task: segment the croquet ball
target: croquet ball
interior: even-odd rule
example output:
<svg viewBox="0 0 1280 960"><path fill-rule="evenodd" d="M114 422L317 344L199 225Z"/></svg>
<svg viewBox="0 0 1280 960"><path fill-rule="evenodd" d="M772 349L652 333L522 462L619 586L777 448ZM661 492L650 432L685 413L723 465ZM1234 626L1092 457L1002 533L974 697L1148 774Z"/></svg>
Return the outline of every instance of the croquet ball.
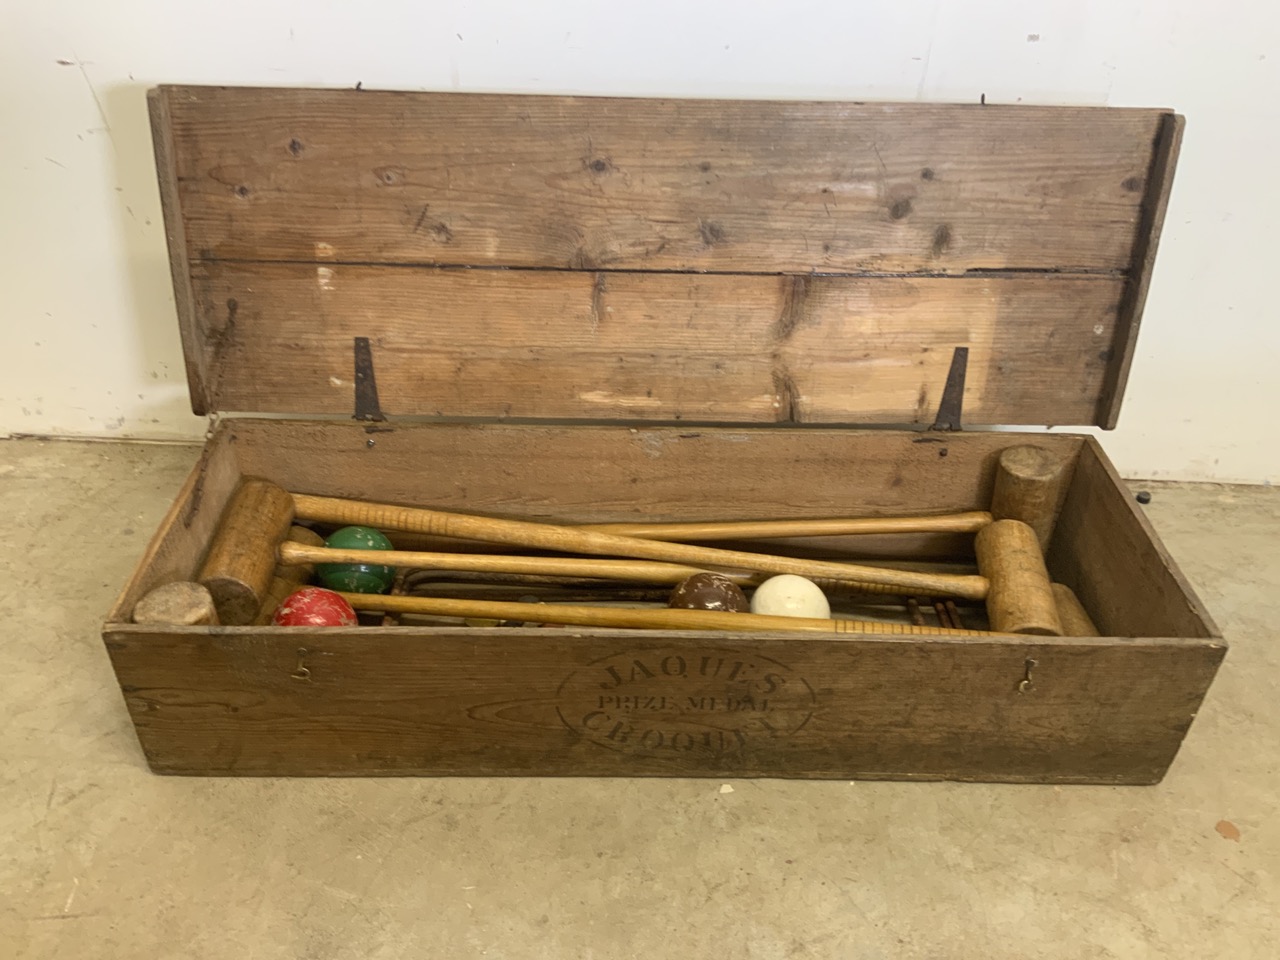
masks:
<svg viewBox="0 0 1280 960"><path fill-rule="evenodd" d="M338 591L373 594L386 592L393 583L395 574L394 568L382 565L333 563L316 565L317 579L326 587ZM393 550L393 545L383 534L374 528L362 526L347 526L336 531L327 538L325 545L330 548L362 550Z"/></svg>
<svg viewBox="0 0 1280 960"><path fill-rule="evenodd" d="M750 607L751 613L784 616L826 619L830 618L829 602L819 587L810 580L792 574L782 574L766 580L757 587L752 597Z"/></svg>
<svg viewBox="0 0 1280 960"><path fill-rule="evenodd" d="M333 591L316 587L305 587L289 595L276 610L273 616L273 623L278 626L355 626L358 622L355 611L345 599Z"/></svg>
<svg viewBox="0 0 1280 960"><path fill-rule="evenodd" d="M672 608L706 610L729 612L747 612L750 606L743 592L734 582L722 575L708 572L695 574L678 583L669 597L668 606Z"/></svg>

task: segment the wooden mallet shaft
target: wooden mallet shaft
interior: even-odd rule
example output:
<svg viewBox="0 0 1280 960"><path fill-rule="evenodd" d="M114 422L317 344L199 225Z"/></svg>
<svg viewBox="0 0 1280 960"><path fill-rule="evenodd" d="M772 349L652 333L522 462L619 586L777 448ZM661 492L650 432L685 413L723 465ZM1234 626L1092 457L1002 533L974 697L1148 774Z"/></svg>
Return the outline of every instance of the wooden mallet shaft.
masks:
<svg viewBox="0 0 1280 960"><path fill-rule="evenodd" d="M587 606L343 593L344 598L357 610L388 611L465 618L479 618L586 626L646 629L745 631L782 631L933 636L991 637L997 634L984 631L923 627L907 624L835 619L815 619L713 611L662 608L638 609Z"/></svg>
<svg viewBox="0 0 1280 960"><path fill-rule="evenodd" d="M254 622L257 626L271 624L276 609L290 595L306 583L314 573L314 564L308 562L300 563L285 563L282 559L278 564ZM318 534L307 528L299 526L292 526L284 543L314 547L324 547L324 539Z"/></svg>
<svg viewBox="0 0 1280 960"><path fill-rule="evenodd" d="M989 587L983 576L931 574L828 561L808 560L606 534L564 526L482 517L416 508L297 494L293 497L297 517L312 521L359 525L465 539L481 540L562 552L668 561L717 568L744 569L778 574L787 573L859 583L869 593L914 592L982 600ZM271 548L273 561L280 537Z"/></svg>
<svg viewBox="0 0 1280 960"><path fill-rule="evenodd" d="M648 539L668 541L701 541L914 533L975 533L993 521L992 514L984 510L944 515L900 517L830 519L647 523L610 523L579 525L575 529Z"/></svg>
<svg viewBox="0 0 1280 960"><path fill-rule="evenodd" d="M655 561L575 557L517 556L447 552L401 551L371 551L308 545L293 541L292 537L281 544L279 554L281 565L309 565L317 563L345 563L387 565L406 569L496 575L512 583L522 576L537 578L534 582L548 582L547 578L570 578L578 580L611 580L652 584L675 584L697 573L715 572L742 586L755 586L772 575L767 573L721 570ZM903 562L910 569L955 576L954 568L965 569L963 564ZM860 592L858 583L824 578L811 578L821 589L838 592Z"/></svg>
<svg viewBox="0 0 1280 960"><path fill-rule="evenodd" d="M697 573L706 572L706 568L656 561L563 557L532 557L442 552L406 551L377 551L320 547L285 541L278 547L281 564L347 563L388 565L399 568L506 574L517 574L602 579L661 584L675 584ZM726 572L725 576L744 586L760 581L758 574Z"/></svg>

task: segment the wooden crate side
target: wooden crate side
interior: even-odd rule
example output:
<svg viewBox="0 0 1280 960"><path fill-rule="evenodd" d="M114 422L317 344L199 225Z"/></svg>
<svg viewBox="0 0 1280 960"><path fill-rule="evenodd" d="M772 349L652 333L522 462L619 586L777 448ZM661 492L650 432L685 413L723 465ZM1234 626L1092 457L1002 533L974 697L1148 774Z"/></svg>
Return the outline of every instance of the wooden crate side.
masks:
<svg viewBox="0 0 1280 960"><path fill-rule="evenodd" d="M454 417L906 424L933 423L956 347L969 349L964 409L966 423L1091 423L1107 374L1116 313L1125 286L1120 278L1027 277L905 278L809 277L524 270L417 269L347 264L203 263L193 267L196 308L217 347L218 395L222 409L350 415L354 405L353 336L370 339L381 405L389 413Z"/></svg>
<svg viewBox="0 0 1280 960"><path fill-rule="evenodd" d="M1106 382L1099 401L1098 423L1105 429L1112 429L1117 425L1123 396L1135 351L1140 323L1152 277L1159 241L1172 188L1174 172L1180 148L1185 120L1181 115L1167 114L1162 119L1157 131L1149 173L1146 179L1141 217L1135 239L1132 262L1115 329L1115 344L1111 351L1118 360L1109 365Z"/></svg>
<svg viewBox="0 0 1280 960"><path fill-rule="evenodd" d="M1150 783L1159 780L1173 758L1224 653L1212 640L1085 640L969 641L615 633L579 636L548 630L277 630L125 627L109 632L106 642L149 762L156 772L203 775L613 775L943 779L1078 783Z"/></svg>
<svg viewBox="0 0 1280 960"><path fill-rule="evenodd" d="M243 473L267 477L297 492L431 506L441 509L538 520L580 522L749 519L895 515L904 512L953 512L989 508L995 459L1002 448L1019 441L1018 435L992 432L955 434L825 428L640 426L559 424L404 423L365 425L353 422L237 419L227 421ZM1069 452L1079 449L1080 436L1052 435L1036 439Z"/></svg>
<svg viewBox="0 0 1280 960"><path fill-rule="evenodd" d="M192 411L202 417L217 408L213 396L214 380L209 369L211 358L205 347L202 312L198 309L192 287L191 266L188 257L187 227L179 193L179 148L175 145L173 120L170 110L170 88L157 88L149 91L147 99L157 174L179 330L182 342Z"/></svg>
<svg viewBox="0 0 1280 960"><path fill-rule="evenodd" d="M200 459L192 470L107 617L107 623L129 622L135 603L150 590L166 583L193 578L212 540L226 503L239 481L241 475L228 431L224 428L217 431L207 443Z"/></svg>
<svg viewBox="0 0 1280 960"><path fill-rule="evenodd" d="M996 268L1123 272L1128 268L1153 136L1163 111L1057 107L591 98L331 90L168 87L190 259L215 259L751 272L955 272Z"/></svg>
<svg viewBox="0 0 1280 960"><path fill-rule="evenodd" d="M1052 577L1071 586L1103 632L1116 636L1149 636L1155 634L1218 639L1220 632L1159 538L1096 440L1086 437L1051 544L1047 559Z"/></svg>

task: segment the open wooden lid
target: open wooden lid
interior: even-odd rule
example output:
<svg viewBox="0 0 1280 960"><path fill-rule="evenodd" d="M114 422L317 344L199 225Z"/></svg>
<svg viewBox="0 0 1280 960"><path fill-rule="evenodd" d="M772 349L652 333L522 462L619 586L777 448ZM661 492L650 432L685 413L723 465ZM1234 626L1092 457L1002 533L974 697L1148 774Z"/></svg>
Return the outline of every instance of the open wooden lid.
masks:
<svg viewBox="0 0 1280 960"><path fill-rule="evenodd" d="M726 422L933 423L957 348L968 348L963 417L968 424L1115 424L1177 152L1182 118L1158 109L631 99L167 86L151 93L153 128L193 410L352 415L356 405L355 343L365 337L381 406L389 415Z"/></svg>

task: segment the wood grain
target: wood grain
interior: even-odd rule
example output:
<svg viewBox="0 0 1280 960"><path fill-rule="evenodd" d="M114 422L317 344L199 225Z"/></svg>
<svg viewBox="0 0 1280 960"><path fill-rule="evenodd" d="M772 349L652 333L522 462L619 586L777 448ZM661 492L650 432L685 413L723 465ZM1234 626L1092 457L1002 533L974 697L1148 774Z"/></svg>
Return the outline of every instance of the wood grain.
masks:
<svg viewBox="0 0 1280 960"><path fill-rule="evenodd" d="M1093 637L1099 635L1099 630L1071 588L1061 583L1052 583L1052 589L1063 636Z"/></svg>
<svg viewBox="0 0 1280 960"><path fill-rule="evenodd" d="M985 527L976 535L975 542L979 568L990 584L986 606L992 629L1002 632L1052 636L1061 636L1063 632L1048 574L1034 529L1021 521L1003 518Z"/></svg>
<svg viewBox="0 0 1280 960"><path fill-rule="evenodd" d="M203 585L189 581L175 581L157 587L145 595L134 608L132 619L134 623L178 625L220 625L213 598Z"/></svg>
<svg viewBox="0 0 1280 960"><path fill-rule="evenodd" d="M108 622L127 622L138 601L151 590L165 583L195 579L198 568L213 538L224 507L235 489L241 476L229 431L220 427L206 444L200 459L191 471L126 584L107 615Z"/></svg>
<svg viewBox="0 0 1280 960"><path fill-rule="evenodd" d="M147 96L155 160L178 323L186 365L186 373L193 414L204 416L213 410L211 399L210 356L205 344L204 315L197 310L191 280L185 214L179 191L179 149L173 139L173 123L169 110L170 98L164 89L149 90Z"/></svg>
<svg viewBox="0 0 1280 960"><path fill-rule="evenodd" d="M1097 422L1106 429L1113 429L1118 423L1121 402L1135 351L1139 327L1154 269L1156 255L1172 187L1185 121L1181 115L1167 114L1160 121L1152 151L1149 172L1146 177L1141 217L1136 233L1125 296L1120 306L1113 349L1115 362L1109 364L1107 378L1100 400Z"/></svg>
<svg viewBox="0 0 1280 960"><path fill-rule="evenodd" d="M1126 271L1143 194L1131 186L1147 177L1151 145L1163 111L1093 108L591 98L288 89L165 87L190 258L753 272L957 272L977 268Z"/></svg>
<svg viewBox="0 0 1280 960"><path fill-rule="evenodd" d="M324 496L366 498L395 503L431 505L440 509L551 522L576 523L722 519L730 506L738 519L804 519L841 514L892 516L924 510L946 513L986 509L991 502L995 457L1017 437L1006 433L940 434L765 426L733 428L526 424L400 423L370 427L348 422L231 418L223 421L242 474L271 477L287 489ZM973 556L971 534L897 534L893 535L730 542L723 546L824 557L948 559ZM1081 437L1052 433L1041 441L1071 455L1082 443ZM459 549L460 543L442 541L415 549Z"/></svg>
<svg viewBox="0 0 1280 960"><path fill-rule="evenodd" d="M730 639L684 634L568 633L536 629L224 630L119 628L107 631L106 643L149 762L156 772L207 775L490 775L753 776L1121 783L1156 783L1171 762L1223 654L1213 641L1152 639L1125 643L1071 639L799 638L779 635ZM1029 660L1036 661L1031 684L1019 693Z"/></svg>
<svg viewBox="0 0 1280 960"><path fill-rule="evenodd" d="M197 309L210 336L214 404L218 409L350 415L354 405L352 336L370 338L381 406L391 414L453 417L695 421L931 423L936 412L955 347L969 347L965 423L1091 423L1104 382L1122 281L1114 278L1016 277L923 278L771 277L756 276L425 269L344 265L202 263L193 270Z"/></svg>
<svg viewBox="0 0 1280 960"><path fill-rule="evenodd" d="M294 505L289 494L270 482L260 478L245 478L228 502L197 578L212 593L222 623L229 625L246 625L254 622L271 587L277 563L277 548L289 533L294 517Z"/></svg>
<svg viewBox="0 0 1280 960"><path fill-rule="evenodd" d="M1080 452L1075 473L1062 509L1047 560L1053 579L1070 586L1106 636L1133 637L1157 634L1220 638L1221 634L1170 556L1096 440L1087 438Z"/></svg>
<svg viewBox="0 0 1280 960"><path fill-rule="evenodd" d="M1169 765L1225 651L1215 628L1158 543L1094 440L1050 433L1036 442L1080 459L1048 559L1055 576L1075 589L1113 638L921 638L754 635L723 640L710 634L419 627L369 629L153 628L109 622L103 634L147 758L156 772L213 775L485 775L756 776L1124 783L1156 783ZM1023 438L1005 433L949 435L772 427L695 429L513 424L366 424L233 419L224 421L114 613L116 620L158 576L189 579L241 472L324 495L367 497L503 516L602 522L721 518L728 502L742 518L965 511L989 504L998 452ZM885 536L885 550L934 549L958 535ZM877 537L835 537L864 552Z"/></svg>
<svg viewBox="0 0 1280 960"><path fill-rule="evenodd" d="M992 512L996 519L1014 519L1028 524L1035 532L1042 553L1048 547L1062 502L1068 489L1074 464L1070 458L1042 446L1023 444L1008 447L1001 453L997 468L992 503Z"/></svg>

